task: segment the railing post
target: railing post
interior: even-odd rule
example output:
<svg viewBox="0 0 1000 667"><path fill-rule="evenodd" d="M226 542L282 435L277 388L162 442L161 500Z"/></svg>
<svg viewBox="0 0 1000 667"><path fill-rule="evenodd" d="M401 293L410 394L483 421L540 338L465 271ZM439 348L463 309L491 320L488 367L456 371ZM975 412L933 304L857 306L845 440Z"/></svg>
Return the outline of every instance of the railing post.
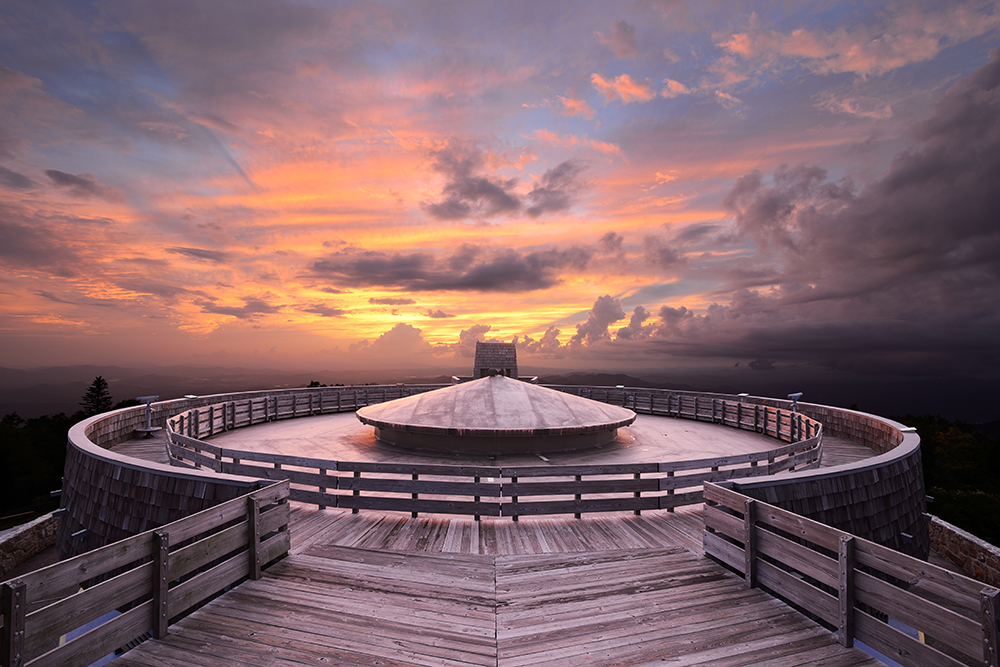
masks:
<svg viewBox="0 0 1000 667"><path fill-rule="evenodd" d="M4 667L22 667L24 660L23 652L24 644L24 631L26 592L26 586L19 580L4 583L0 592L4 617L4 623L0 637L0 658Z"/></svg>
<svg viewBox="0 0 1000 667"><path fill-rule="evenodd" d="M991 667L998 667L1000 663L998 641L1000 641L1000 629L997 628L1000 621L1000 590L992 587L986 587L980 593L983 640L983 647L984 665Z"/></svg>
<svg viewBox="0 0 1000 667"><path fill-rule="evenodd" d="M169 560L169 534L163 531L158 530L153 532L153 549L154 561L153 576L152 633L154 639L160 639L168 635L168 619Z"/></svg>
<svg viewBox="0 0 1000 667"><path fill-rule="evenodd" d="M249 574L251 579L257 580L261 578L260 529L260 499L255 496L248 497L248 534Z"/></svg>
<svg viewBox="0 0 1000 667"><path fill-rule="evenodd" d="M326 475L326 468L319 468L318 471L321 478ZM325 494L327 488L324 486L319 486L318 490L320 494ZM318 509L322 510L326 508L326 505L321 501L318 505Z"/></svg>
<svg viewBox="0 0 1000 667"><path fill-rule="evenodd" d="M667 496L671 496L675 495L675 490L672 485L667 491ZM674 471L670 470L671 471L667 471L667 478L671 478L675 475ZM670 513L674 513L676 508L672 505L666 509Z"/></svg>
<svg viewBox="0 0 1000 667"><path fill-rule="evenodd" d="M515 506L518 502L518 496L514 494L511 498L511 504ZM511 482L516 488L517 480L517 474L511 476ZM515 512L512 516L512 520L515 522L518 522L518 515L516 512L516 507L514 507Z"/></svg>
<svg viewBox="0 0 1000 667"><path fill-rule="evenodd" d="M418 493L415 492L411 494L411 500L418 500ZM419 478L419 475L416 473L412 473L412 480L416 482ZM418 511L411 511L411 518L418 518Z"/></svg>
<svg viewBox="0 0 1000 667"><path fill-rule="evenodd" d="M745 580L748 588L755 588L757 584L756 532L755 514L756 512L756 500L747 497L744 502L744 530Z"/></svg>
<svg viewBox="0 0 1000 667"><path fill-rule="evenodd" d="M474 496L474 500L477 506L477 510L479 504L481 500L481 496L479 495ZM474 476L474 480L475 484L479 484L481 480L480 476L476 475L478 476ZM474 514L474 521L480 521L481 519L480 514Z"/></svg>
<svg viewBox="0 0 1000 667"><path fill-rule="evenodd" d="M839 541L839 555L838 559L839 569L839 618L838 639L840 644L846 647L853 647L855 630L855 607L854 568L855 563L854 550L854 537L850 535L841 535Z"/></svg>
<svg viewBox="0 0 1000 667"><path fill-rule="evenodd" d="M575 493L575 501L582 501L582 493ZM577 474L579 475L575 475L575 481L579 483L582 482L582 475ZM574 517L579 520L582 516L580 512L575 512Z"/></svg>
<svg viewBox="0 0 1000 667"><path fill-rule="evenodd" d="M637 500L642 496L640 491L634 491L634 496ZM634 480L640 480L642 474L638 472L634 474ZM634 515L639 516L641 515L641 509L638 508L634 510Z"/></svg>
<svg viewBox="0 0 1000 667"><path fill-rule="evenodd" d="M356 481L355 486L352 494L355 498L360 496L360 491ZM353 475L355 481L361 477L361 471L355 471ZM359 514L359 508L355 505L352 509L352 514Z"/></svg>

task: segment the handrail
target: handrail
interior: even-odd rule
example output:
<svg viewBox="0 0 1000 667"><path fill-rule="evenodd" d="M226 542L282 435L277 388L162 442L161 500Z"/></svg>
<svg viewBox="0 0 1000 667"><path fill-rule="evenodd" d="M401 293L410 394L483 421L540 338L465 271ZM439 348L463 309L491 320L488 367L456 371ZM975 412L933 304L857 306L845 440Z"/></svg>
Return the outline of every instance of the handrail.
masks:
<svg viewBox="0 0 1000 667"><path fill-rule="evenodd" d="M167 635L170 620L187 614L197 606L246 577L258 579L263 566L289 552L289 483L280 482L154 529L1 583L3 626L0 630L0 667L44 667L71 664L89 664L150 632L155 639ZM97 626L66 642L60 638L95 621ZM108 614L115 614L108 620L100 620Z"/></svg>
<svg viewBox="0 0 1000 667"><path fill-rule="evenodd" d="M423 512L486 516L518 516L573 513L578 519L584 513L668 509L702 503L702 482L772 475L782 472L815 468L819 464L822 442L822 424L803 415L779 408L696 396L676 396L638 406L683 418L708 420L792 442L768 451L696 460L608 465L509 467L400 464L349 462L223 448L199 439L256 423L317 414L335 407L320 395L298 393L251 398L197 407L174 415L165 422L169 454L174 464L208 468L215 472L267 479L287 479L293 484L290 499L325 507L410 512L413 517ZM635 402L635 394L610 390L599 398ZM347 409L356 409L359 398L356 394ZM343 409L345 401L337 400L336 409ZM391 400L384 392L379 398ZM367 391L364 400L374 397Z"/></svg>
<svg viewBox="0 0 1000 667"><path fill-rule="evenodd" d="M852 646L855 638L906 667L940 666L959 667L964 664L935 647L944 646L986 666L997 667L1000 590L802 516L746 496L724 485L705 483L704 553L742 573L749 587L759 587L815 616L827 628L836 631L841 645ZM891 618L921 633L915 638L886 622Z"/></svg>

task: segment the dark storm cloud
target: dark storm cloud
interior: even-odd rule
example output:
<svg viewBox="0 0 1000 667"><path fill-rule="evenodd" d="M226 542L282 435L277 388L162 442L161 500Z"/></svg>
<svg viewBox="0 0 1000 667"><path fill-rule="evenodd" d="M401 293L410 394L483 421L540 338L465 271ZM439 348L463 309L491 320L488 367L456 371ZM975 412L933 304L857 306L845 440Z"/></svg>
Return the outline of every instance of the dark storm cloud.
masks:
<svg viewBox="0 0 1000 667"><path fill-rule="evenodd" d="M336 308L334 308L324 304L317 304L301 309L305 312L319 315L325 317L342 317L348 314L347 310Z"/></svg>
<svg viewBox="0 0 1000 667"><path fill-rule="evenodd" d="M56 187L67 190L72 196L85 199L96 197L112 200L121 200L121 195L114 189L100 184L89 174L76 175L49 168L45 173Z"/></svg>
<svg viewBox="0 0 1000 667"><path fill-rule="evenodd" d="M538 217L544 213L564 210L570 207L573 195L580 189L581 185L578 178L583 169L581 164L570 159L546 171L539 179L537 185L527 194L527 200L532 204L525 210L530 217Z"/></svg>
<svg viewBox="0 0 1000 667"><path fill-rule="evenodd" d="M244 299L245 306L240 307L220 306L209 300L204 300L196 301L196 305L200 306L203 312L232 316L241 319L251 320L256 319L259 315L276 313L280 312L280 307L268 303L262 299L256 298Z"/></svg>
<svg viewBox="0 0 1000 667"><path fill-rule="evenodd" d="M15 210L0 206L0 264L50 272L61 277L72 277L77 275L80 258L73 250L54 242L53 234L45 222L34 218L21 215Z"/></svg>
<svg viewBox="0 0 1000 667"><path fill-rule="evenodd" d="M196 259L207 261L214 263L225 263L228 259L228 254L223 251L185 247L172 247L166 249L167 252L181 255Z"/></svg>
<svg viewBox="0 0 1000 667"><path fill-rule="evenodd" d="M797 356L838 368L927 369L974 372L1000 369L1000 347L985 332L1000 330L1000 217L1000 53L998 49L975 74L955 84L937 103L931 116L911 129L913 147L897 155L884 176L860 189L849 180L831 181L823 168L803 165L779 168L769 180L756 171L738 179L724 200L735 216L736 231L755 244L754 272L737 263L727 266L735 290L729 306L716 306L703 317L676 312L663 313L662 334L677 341L696 338L708 346L738 337L745 343L753 341L755 352L777 360Z"/></svg>
<svg viewBox="0 0 1000 667"><path fill-rule="evenodd" d="M454 256L439 258L427 252L387 255L371 252L355 253L347 252L337 253L311 264L311 271L324 279L334 280L343 284L398 289L414 292L443 290L452 291L528 291L547 288L560 283L562 271L584 269L591 258L591 251L585 248L573 247L563 250L544 250L524 253L513 250L489 251L466 245L458 249Z"/></svg>
<svg viewBox="0 0 1000 667"><path fill-rule="evenodd" d="M375 305L411 305L416 303L415 300L407 298L370 298L368 303Z"/></svg>
<svg viewBox="0 0 1000 667"><path fill-rule="evenodd" d="M447 149L434 153L433 170L448 176L448 181L440 194L444 198L437 202L423 202L422 207L431 216L440 220L458 220L474 217L490 217L498 214L517 212L521 207L521 201L513 191L517 184L517 179L490 178L479 173L483 168L483 156L477 151L461 151L457 149Z"/></svg>
<svg viewBox="0 0 1000 667"><path fill-rule="evenodd" d="M470 218L484 219L500 215L513 215L524 211L533 218L548 213L567 209L572 205L574 195L583 187L578 177L585 167L576 160L568 160L548 170L540 177L532 190L523 199L515 191L518 181L514 178L504 179L484 174L485 159L480 151L472 149L450 148L434 153L433 170L445 175L448 180L441 193L441 199L435 202L424 202L420 205L426 213L439 220L462 220Z"/></svg>
<svg viewBox="0 0 1000 667"><path fill-rule="evenodd" d="M671 268L683 264L684 260L682 256L676 249L672 247L663 239L657 236L649 235L643 239L643 255L647 262L657 268Z"/></svg>
<svg viewBox="0 0 1000 667"><path fill-rule="evenodd" d="M18 172L13 171L4 167L0 166L0 185L11 189L20 190L27 190L35 187L36 183L26 176Z"/></svg>
<svg viewBox="0 0 1000 667"><path fill-rule="evenodd" d="M624 318L625 314L619 300L609 295L605 295L598 298L588 315L588 321L577 325L577 331L570 340L570 345L583 344L589 345L600 340L609 338L608 327L612 324Z"/></svg>

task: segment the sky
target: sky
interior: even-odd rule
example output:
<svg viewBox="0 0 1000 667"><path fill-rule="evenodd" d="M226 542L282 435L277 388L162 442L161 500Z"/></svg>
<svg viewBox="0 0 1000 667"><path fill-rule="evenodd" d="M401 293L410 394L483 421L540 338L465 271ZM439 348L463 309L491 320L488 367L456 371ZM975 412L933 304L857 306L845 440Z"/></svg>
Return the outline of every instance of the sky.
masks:
<svg viewBox="0 0 1000 667"><path fill-rule="evenodd" d="M287 368L466 367L478 340L516 341L521 366L629 371L678 368L799 369L887 377L1000 377L1000 9L997 2L478 2L50 1L0 2L0 366L165 363Z"/></svg>

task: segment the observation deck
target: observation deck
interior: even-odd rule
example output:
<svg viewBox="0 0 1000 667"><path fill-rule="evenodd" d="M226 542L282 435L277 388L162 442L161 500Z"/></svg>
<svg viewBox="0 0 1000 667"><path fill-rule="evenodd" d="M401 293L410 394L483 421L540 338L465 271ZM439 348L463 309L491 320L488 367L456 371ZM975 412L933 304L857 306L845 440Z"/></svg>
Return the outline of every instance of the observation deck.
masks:
<svg viewBox="0 0 1000 667"><path fill-rule="evenodd" d="M249 664L570 664L871 665L877 662L850 646L856 637L909 665L964 663L871 619L855 603L908 623L936 639L943 626L966 658L980 651L979 623L920 598L923 586L967 610L998 598L975 583L897 552L927 550L921 531L923 500L917 436L901 425L864 413L802 403L796 414L785 401L652 390L562 387L562 391L617 404L640 415L615 441L624 459L571 462L538 452L475 462L439 453L418 458L349 460L322 449L289 453L276 436L283 426L310 432L302 439L309 448L330 440L331 422L353 417L355 409L428 388L369 387L249 393L161 403L157 417L169 434L169 457L129 438L144 414L130 408L94 418L71 429L60 536L62 555L88 559L83 571L70 560L56 565L69 586L69 572L97 573L123 564L99 556L137 539L168 575L151 589L114 587L115 578L39 609L32 586L53 587L45 569L5 588L28 599L25 618L5 616L29 636L58 608L133 609L121 617L141 634L150 594L168 618L153 617L153 637L116 660L120 665ZM748 437L749 450L717 452L711 458L659 457L663 450L628 432L644 424L667 440L689 430ZM83 637L38 655L47 635L32 638L29 665L69 664L57 656L91 656L121 644L124 621L116 619ZM875 590L855 564L910 583L909 589ZM174 544L197 533L229 550L220 562L203 542ZM371 448L372 434L331 439ZM837 612L837 564L845 583ZM244 582L196 609L204 601L249 576ZM139 448L160 463L135 458ZM127 575L139 583L145 569ZM788 540L791 527L804 541Z"/></svg>

